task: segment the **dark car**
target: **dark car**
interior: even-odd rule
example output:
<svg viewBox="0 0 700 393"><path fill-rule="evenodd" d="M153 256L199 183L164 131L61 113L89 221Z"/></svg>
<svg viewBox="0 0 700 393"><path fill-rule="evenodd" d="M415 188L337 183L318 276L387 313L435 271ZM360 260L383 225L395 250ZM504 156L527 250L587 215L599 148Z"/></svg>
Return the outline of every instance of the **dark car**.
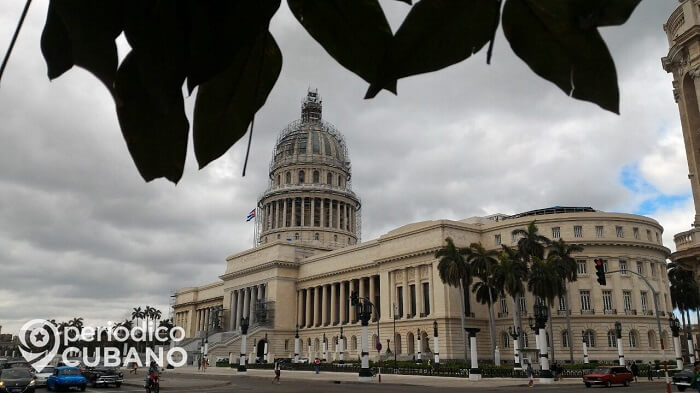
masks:
<svg viewBox="0 0 700 393"><path fill-rule="evenodd" d="M30 370L30 373L33 369L32 366L27 361L21 360L12 360L14 361L9 361L3 364L3 368L21 368L25 369Z"/></svg>
<svg viewBox="0 0 700 393"><path fill-rule="evenodd" d="M618 384L628 386L634 379L633 373L623 366L610 366L608 367L602 367L592 370L592 372L583 376L583 381L586 387L590 387L593 385L602 385L608 387L614 384Z"/></svg>
<svg viewBox="0 0 700 393"><path fill-rule="evenodd" d="M682 392L686 390L691 384L695 376L694 367L693 365L686 365L682 370L674 374L673 379L673 384L676 385L678 390Z"/></svg>
<svg viewBox="0 0 700 393"><path fill-rule="evenodd" d="M21 368L8 368L0 370L0 392L5 393L35 393L35 381L32 374L27 369Z"/></svg>
<svg viewBox="0 0 700 393"><path fill-rule="evenodd" d="M118 368L114 367L99 366L97 367L91 367L82 371L82 375L87 379L87 383L93 387L98 387L112 385L120 387L123 382L123 373L120 372Z"/></svg>

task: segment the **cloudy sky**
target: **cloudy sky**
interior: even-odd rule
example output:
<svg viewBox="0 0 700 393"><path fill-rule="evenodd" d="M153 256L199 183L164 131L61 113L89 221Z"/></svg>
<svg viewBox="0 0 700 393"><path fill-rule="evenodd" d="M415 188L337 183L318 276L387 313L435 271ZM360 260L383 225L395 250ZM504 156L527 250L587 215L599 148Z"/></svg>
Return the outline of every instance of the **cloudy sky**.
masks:
<svg viewBox="0 0 700 393"><path fill-rule="evenodd" d="M258 113L248 175L241 177L245 143L238 143L222 158L199 171L190 148L184 177L177 186L162 180L144 183L133 164L120 133L112 100L97 79L77 67L50 83L38 45L48 0L35 0L0 87L0 323L5 331L16 331L26 320L43 317L64 320L78 315L95 324L125 318L134 305L155 305L167 313L169 296L176 288L212 282L224 270L226 256L251 247L254 227L244 219L268 183L267 170L275 138L285 125L299 117L300 101L309 86L317 87L324 98L324 117L345 134L353 165L353 188L363 201L363 240L372 239L400 225L426 219L456 219L499 212L512 213L555 205L591 206L599 210L645 214L659 220L665 228L664 243L673 249L672 234L690 228L693 212L678 112L672 96L671 77L662 70L660 59L668 50L662 25L678 2L645 0L625 26L603 29L616 61L622 93L620 117L604 111L594 105L570 99L553 85L537 77L513 54L500 31L491 67L486 65L484 53L440 72L399 81L399 96L382 92L375 100L363 101L366 83L337 64L298 24L284 4L275 17L271 29L285 55L282 73L265 107ZM25 1L21 0L0 1L0 49L4 52ZM409 10L403 2L382 1L394 29ZM194 98L187 101L190 119ZM129 49L121 42L121 57Z"/></svg>

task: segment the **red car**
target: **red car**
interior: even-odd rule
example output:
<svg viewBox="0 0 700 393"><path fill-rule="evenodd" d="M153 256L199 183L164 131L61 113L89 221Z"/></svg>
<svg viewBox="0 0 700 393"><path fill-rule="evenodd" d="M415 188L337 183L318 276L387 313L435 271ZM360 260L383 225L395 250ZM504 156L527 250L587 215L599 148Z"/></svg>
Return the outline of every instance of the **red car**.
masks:
<svg viewBox="0 0 700 393"><path fill-rule="evenodd" d="M590 387L593 385L601 385L609 387L614 384L618 384L626 386L629 386L630 382L634 380L633 374L625 366L610 366L608 367L602 367L592 370L592 372L583 376L583 381L586 387Z"/></svg>

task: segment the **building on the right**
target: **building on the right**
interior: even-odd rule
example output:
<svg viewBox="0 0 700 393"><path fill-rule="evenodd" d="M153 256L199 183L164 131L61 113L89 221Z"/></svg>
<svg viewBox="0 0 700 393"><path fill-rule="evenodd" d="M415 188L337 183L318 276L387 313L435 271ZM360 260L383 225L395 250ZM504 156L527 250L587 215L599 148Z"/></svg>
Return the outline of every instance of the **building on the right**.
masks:
<svg viewBox="0 0 700 393"><path fill-rule="evenodd" d="M671 260L685 268L695 272L696 278L700 278L700 209L700 107L698 99L698 92L700 88L700 33L700 3L696 0L683 0L663 26L668 38L669 52L662 60L663 69L673 74L673 90L675 100L678 104L689 170L688 175L691 185L695 209L695 217L690 230L679 233L674 236L676 251L671 254Z"/></svg>

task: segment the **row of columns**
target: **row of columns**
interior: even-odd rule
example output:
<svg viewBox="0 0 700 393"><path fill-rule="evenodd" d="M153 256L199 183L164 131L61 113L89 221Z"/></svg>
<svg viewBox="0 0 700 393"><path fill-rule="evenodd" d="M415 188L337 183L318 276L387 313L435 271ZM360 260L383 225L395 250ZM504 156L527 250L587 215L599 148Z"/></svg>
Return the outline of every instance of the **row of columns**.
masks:
<svg viewBox="0 0 700 393"><path fill-rule="evenodd" d="M333 228L350 232L354 232L356 217L354 205L339 200L324 198L298 197L274 200L265 204L262 209L262 215L263 231L280 228L305 226L310 227Z"/></svg>
<svg viewBox="0 0 700 393"><path fill-rule="evenodd" d="M357 290L360 297L367 297L375 305L372 316L373 322L380 318L379 301L379 275L372 276L316 286L297 290L297 325L301 328L342 325L358 322L357 314L354 306L350 305L350 294Z"/></svg>
<svg viewBox="0 0 700 393"><path fill-rule="evenodd" d="M177 312L175 313L174 324L177 326L184 327L187 331L187 324L189 317L189 311L180 311L182 312Z"/></svg>
<svg viewBox="0 0 700 393"><path fill-rule="evenodd" d="M241 318L248 318L249 325L252 325L255 321L255 314L256 304L263 302L267 297L267 284L265 283L234 290L231 293L231 320L230 322L231 330L236 330L240 328L241 324Z"/></svg>
<svg viewBox="0 0 700 393"><path fill-rule="evenodd" d="M214 321L214 314L220 310L219 306L211 306L198 309L195 312L195 317L196 331L212 330Z"/></svg>
<svg viewBox="0 0 700 393"><path fill-rule="evenodd" d="M398 303L399 299L399 285L400 287L402 302L402 315L397 314L397 318L411 318L413 313L426 316L432 313L434 309L432 297L430 291L433 287L433 275L431 271L427 278L428 288L428 293L424 293L423 282L420 277L420 271L423 266L409 267L389 272L389 287L393 289L389 293L390 297L389 304L396 305L395 315L398 311L399 307ZM416 297L415 301L416 305L416 309L411 311L411 306L410 285L415 285ZM408 275L409 268L414 270L414 281L410 284ZM396 277L402 277L401 283L397 283ZM427 296L429 310L425 306L426 295ZM432 265L427 265L431 269Z"/></svg>

